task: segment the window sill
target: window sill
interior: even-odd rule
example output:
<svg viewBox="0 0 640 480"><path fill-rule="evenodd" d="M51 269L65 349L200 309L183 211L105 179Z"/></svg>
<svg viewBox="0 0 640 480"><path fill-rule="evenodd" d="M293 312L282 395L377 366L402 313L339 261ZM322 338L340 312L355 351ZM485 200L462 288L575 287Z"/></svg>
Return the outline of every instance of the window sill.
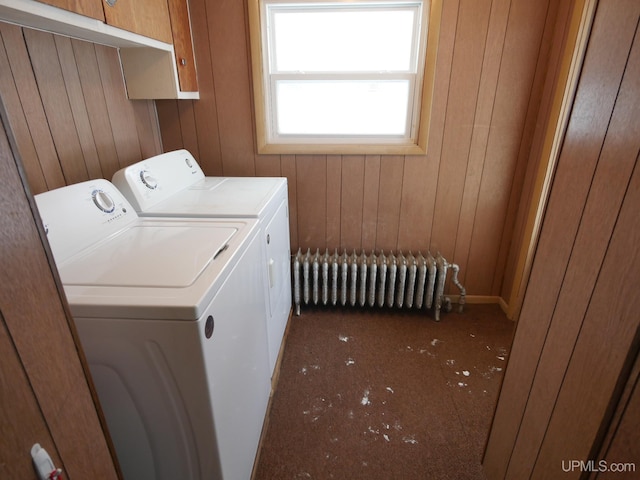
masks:
<svg viewBox="0 0 640 480"><path fill-rule="evenodd" d="M420 146L415 144L406 144L402 145L394 144L362 144L356 145L334 144L266 144L258 146L258 154L317 154L350 155L364 154L373 155L422 155L426 154L426 150Z"/></svg>

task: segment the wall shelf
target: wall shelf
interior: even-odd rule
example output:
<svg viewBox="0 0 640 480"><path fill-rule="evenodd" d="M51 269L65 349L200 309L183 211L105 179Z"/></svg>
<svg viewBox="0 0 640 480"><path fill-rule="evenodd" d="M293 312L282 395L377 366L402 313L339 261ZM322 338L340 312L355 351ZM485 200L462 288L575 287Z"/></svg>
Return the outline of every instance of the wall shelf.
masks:
<svg viewBox="0 0 640 480"><path fill-rule="evenodd" d="M112 47L119 49L123 75L129 99L199 99L199 92L184 92L180 91L173 45L150 38L109 25L98 20L74 13L33 0L0 0L0 21L2 21Z"/></svg>

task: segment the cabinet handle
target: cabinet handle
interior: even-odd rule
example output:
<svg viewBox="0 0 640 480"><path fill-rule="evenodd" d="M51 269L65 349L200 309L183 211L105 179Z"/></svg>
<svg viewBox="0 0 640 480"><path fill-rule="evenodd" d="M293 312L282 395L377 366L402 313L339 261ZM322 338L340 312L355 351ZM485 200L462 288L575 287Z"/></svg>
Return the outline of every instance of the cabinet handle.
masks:
<svg viewBox="0 0 640 480"><path fill-rule="evenodd" d="M117 0L105 0L105 1L110 7L114 7L117 2Z"/></svg>
<svg viewBox="0 0 640 480"><path fill-rule="evenodd" d="M185 58L181 58L180 60L180 64L183 66L184 66L188 63L187 62Z"/></svg>

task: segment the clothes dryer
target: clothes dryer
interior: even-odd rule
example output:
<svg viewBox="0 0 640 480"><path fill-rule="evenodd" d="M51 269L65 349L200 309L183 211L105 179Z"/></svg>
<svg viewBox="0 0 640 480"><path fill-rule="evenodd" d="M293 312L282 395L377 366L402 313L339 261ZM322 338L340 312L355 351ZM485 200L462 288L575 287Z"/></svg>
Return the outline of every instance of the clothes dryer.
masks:
<svg viewBox="0 0 640 480"><path fill-rule="evenodd" d="M70 308L109 429L125 480L223 479L224 480L250 479L270 394L263 277L255 274L261 264L261 250L256 219L211 219L141 218L111 182L102 179L65 187L35 196Z"/></svg>
<svg viewBox="0 0 640 480"><path fill-rule="evenodd" d="M257 218L263 259L261 273L264 277L268 343L270 370L274 372L292 305L291 298L290 247L287 178L273 177L206 177L192 154L183 149L152 157L115 172L112 181L131 203L141 217L208 218Z"/></svg>

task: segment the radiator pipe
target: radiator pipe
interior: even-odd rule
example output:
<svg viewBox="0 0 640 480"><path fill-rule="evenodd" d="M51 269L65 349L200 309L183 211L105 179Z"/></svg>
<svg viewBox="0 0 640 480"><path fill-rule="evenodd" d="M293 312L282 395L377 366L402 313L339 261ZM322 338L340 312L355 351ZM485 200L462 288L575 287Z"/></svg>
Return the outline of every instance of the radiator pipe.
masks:
<svg viewBox="0 0 640 480"><path fill-rule="evenodd" d="M460 295L458 305L458 313L463 313L464 307L466 300L466 290L458 280L458 275L461 268L456 264L449 264L453 272L452 281L460 291Z"/></svg>
<svg viewBox="0 0 640 480"><path fill-rule="evenodd" d="M379 260L380 271L379 278L380 284L379 282L378 295L378 307L384 307L385 290L387 273L388 264L387 266L387 259L382 250Z"/></svg>
<svg viewBox="0 0 640 480"><path fill-rule="evenodd" d="M371 258L369 264L369 292L368 305L372 308L375 304L375 290L377 271L377 258L375 254L376 253L372 253Z"/></svg>
<svg viewBox="0 0 640 480"><path fill-rule="evenodd" d="M300 250L294 257L293 266L293 298L295 307L295 313L298 317L301 313L301 309L300 305L301 301L300 288L301 284L300 277Z"/></svg>
<svg viewBox="0 0 640 480"><path fill-rule="evenodd" d="M357 255L355 249L350 259L351 280L350 285L350 295L349 302L351 306L356 306L356 300L357 290L358 274Z"/></svg>

